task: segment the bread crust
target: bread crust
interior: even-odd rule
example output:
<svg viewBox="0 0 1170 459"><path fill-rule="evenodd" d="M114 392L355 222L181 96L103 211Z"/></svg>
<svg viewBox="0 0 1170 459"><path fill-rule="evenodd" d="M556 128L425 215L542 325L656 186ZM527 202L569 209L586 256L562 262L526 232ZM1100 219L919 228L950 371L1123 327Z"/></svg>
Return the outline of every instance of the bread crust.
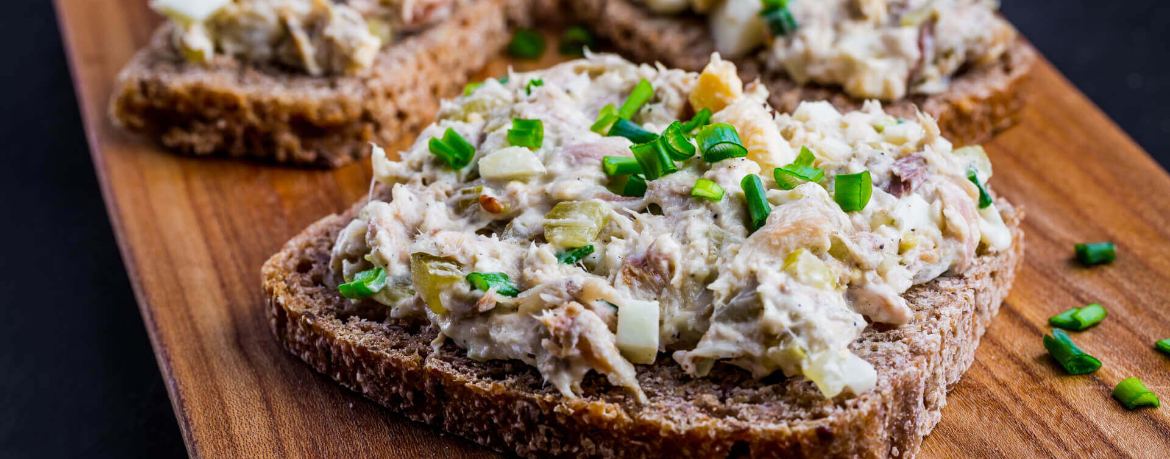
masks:
<svg viewBox="0 0 1170 459"><path fill-rule="evenodd" d="M883 103L883 108L892 115L913 119L916 107L935 117L944 136L959 146L982 143L996 133L1017 123L1027 95L1024 89L1029 72L1037 57L1035 49L1020 36L997 62L967 69L952 79L949 89L943 93L929 96L919 95L889 103ZM581 21L588 23L598 34L611 42L624 55L638 62L660 62L668 67L700 72L715 50L705 22L698 17L685 15L665 16L652 13L642 6L627 0L564 0ZM858 110L864 101L847 95L838 88L813 85L798 85L782 72L766 71L760 54L734 60L744 80L749 81L758 77L770 90L770 104L777 110L791 113L801 101L828 100L842 112Z"/></svg>
<svg viewBox="0 0 1170 459"><path fill-rule="evenodd" d="M279 67L250 65L228 56L217 56L207 65L187 62L170 44L170 26L164 24L118 75L108 111L116 124L157 137L166 148L190 155L222 155L306 166L337 167L366 156L370 152L369 142L390 145L431 121L442 99L457 94L472 74L483 67L503 49L509 38L509 20L525 22L527 12L516 7L517 0L475 0L448 20L382 49L368 76L316 77Z"/></svg>
<svg viewBox="0 0 1170 459"><path fill-rule="evenodd" d="M1010 288L1023 254L1022 212L1001 199L997 202L1013 235L1013 245L1005 252L982 254L967 275L940 278L906 292L915 314L912 322L902 327L869 326L851 349L878 369L878 387L862 396L825 399L810 381L776 375L757 382L746 371L718 363L707 378L690 378L664 353L654 365L638 365L638 381L650 400L641 405L594 373L585 378L582 397L569 400L544 383L536 370L518 361L475 362L449 342L436 351L429 346L437 332L427 326L396 322L372 302L351 303L339 295L329 269L330 251L340 230L353 219L363 202L343 214L323 218L292 239L262 267L262 278L272 332L288 350L344 386L406 416L489 447L527 457L724 457L746 455L753 457L913 457L938 420L949 389L971 364L978 342ZM380 188L377 197L389 200L387 189Z"/></svg>

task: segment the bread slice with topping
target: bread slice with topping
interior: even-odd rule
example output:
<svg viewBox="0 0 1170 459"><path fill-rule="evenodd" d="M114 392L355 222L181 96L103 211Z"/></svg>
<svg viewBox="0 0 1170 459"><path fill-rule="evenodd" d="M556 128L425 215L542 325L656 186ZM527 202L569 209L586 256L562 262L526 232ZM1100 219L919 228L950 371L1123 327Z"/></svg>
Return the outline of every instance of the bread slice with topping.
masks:
<svg viewBox="0 0 1170 459"><path fill-rule="evenodd" d="M166 148L190 155L220 154L272 162L319 167L337 167L368 155L371 141L389 145L431 121L442 98L457 94L471 75L496 56L509 41L509 21L525 22L531 13L513 0L473 0L461 3L449 18L408 35L380 49L367 73L360 75L313 76L306 72L277 65L248 63L230 56L218 55L206 63L192 63L172 44L173 24L163 24L146 47L137 53L117 77L109 111L116 124L157 137Z"/></svg>
<svg viewBox="0 0 1170 459"><path fill-rule="evenodd" d="M987 140L995 133L1016 124L1026 100L1025 82L1037 55L1035 50L1023 37L1017 37L1008 43L1003 53L996 60L980 65L965 65L951 78L945 91L930 95L914 95L883 103L883 109L895 116L912 119L917 108L933 116L938 122L944 136L959 145L977 144ZM564 0L578 19L588 24L602 37L608 40L625 56L639 62L660 62L669 67L699 72L717 48L706 18L692 14L671 15L652 12L645 3L626 0ZM767 63L766 51L732 59L746 82L758 77L771 91L770 103L775 109L791 113L801 101L827 100L842 111L856 110L864 104L865 99L851 96L838 86L799 84L784 72ZM693 4L712 3L692 0ZM759 1L744 0L753 4Z"/></svg>

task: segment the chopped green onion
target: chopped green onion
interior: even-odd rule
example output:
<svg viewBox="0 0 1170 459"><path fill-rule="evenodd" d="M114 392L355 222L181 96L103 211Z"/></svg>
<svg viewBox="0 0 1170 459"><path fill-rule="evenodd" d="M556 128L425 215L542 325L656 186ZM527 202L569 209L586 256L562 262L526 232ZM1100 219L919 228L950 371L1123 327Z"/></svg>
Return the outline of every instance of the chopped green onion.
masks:
<svg viewBox="0 0 1170 459"><path fill-rule="evenodd" d="M664 143L668 153L674 161L684 161L695 155L696 147L685 136L682 130L682 123L675 121L665 129L660 137Z"/></svg>
<svg viewBox="0 0 1170 459"><path fill-rule="evenodd" d="M698 142L700 151L704 160L711 163L730 158L747 156L747 151L734 127L726 123L717 123L702 128L696 138Z"/></svg>
<svg viewBox="0 0 1170 459"><path fill-rule="evenodd" d="M564 252L559 253L555 256L560 264L574 264L586 257L592 254L595 250L593 245L588 245L582 247Z"/></svg>
<svg viewBox="0 0 1170 459"><path fill-rule="evenodd" d="M799 181L820 182L824 177L824 172L818 168L812 167L815 157L807 147L802 146L800 153L793 163L783 167L774 169L774 177L778 185L781 189L790 190L799 185Z"/></svg>
<svg viewBox="0 0 1170 459"><path fill-rule="evenodd" d="M624 118L617 118L606 135L608 136L617 136L626 137L636 144L646 143L656 139L657 135L644 129L639 125Z"/></svg>
<svg viewBox="0 0 1170 459"><path fill-rule="evenodd" d="M798 25L790 10L784 7L770 9L764 9L760 14L773 36L785 36L789 35L797 30Z"/></svg>
<svg viewBox="0 0 1170 459"><path fill-rule="evenodd" d="M513 119L513 127L507 131L507 138L510 145L537 148L541 147L543 140L543 126L541 120L517 119Z"/></svg>
<svg viewBox="0 0 1170 459"><path fill-rule="evenodd" d="M763 6L762 10L769 10L781 8L786 8L789 0L762 0Z"/></svg>
<svg viewBox="0 0 1170 459"><path fill-rule="evenodd" d="M1107 314L1106 310L1097 303L1094 303L1081 308L1073 308L1049 319L1050 325L1068 330L1077 331L1082 331L1100 322Z"/></svg>
<svg viewBox="0 0 1170 459"><path fill-rule="evenodd" d="M544 38L539 32L529 29L517 29L507 47L507 52L512 56L525 59L537 59L542 55L545 49L545 42Z"/></svg>
<svg viewBox="0 0 1170 459"><path fill-rule="evenodd" d="M978 179L976 170L972 168L973 169L968 170L967 176L970 181L976 185L979 191L979 208L988 208L993 202L993 201L985 187Z"/></svg>
<svg viewBox="0 0 1170 459"><path fill-rule="evenodd" d="M638 174L643 172L636 158L632 157L626 157L604 156L602 162L603 168L607 176Z"/></svg>
<svg viewBox="0 0 1170 459"><path fill-rule="evenodd" d="M591 131L595 132L602 135L606 135L610 130L613 125L619 118L617 114L615 106L612 104L608 104L600 110L597 121L590 127Z"/></svg>
<svg viewBox="0 0 1170 459"><path fill-rule="evenodd" d="M639 82L617 113L620 118L631 119L643 105L646 102L651 99L654 93L654 89L649 81L643 78Z"/></svg>
<svg viewBox="0 0 1170 459"><path fill-rule="evenodd" d="M543 79L532 79L527 82L525 89L526 94L531 94L531 89L534 87L538 87L543 86Z"/></svg>
<svg viewBox="0 0 1170 459"><path fill-rule="evenodd" d="M709 124L712 114L709 108L705 108L700 111L690 120L683 124L682 129L683 133L689 135L693 135L695 130Z"/></svg>
<svg viewBox="0 0 1170 459"><path fill-rule="evenodd" d="M700 178L696 182L691 191L691 196L708 199L712 201L720 201L724 195L724 189L714 181Z"/></svg>
<svg viewBox="0 0 1170 459"><path fill-rule="evenodd" d="M345 283L338 286L339 291L345 298L356 299L366 297L374 294L383 289L386 283L387 279L385 268L379 267L357 273L351 282Z"/></svg>
<svg viewBox="0 0 1170 459"><path fill-rule="evenodd" d="M1101 361L1089 355L1075 345L1067 333L1059 329L1054 329L1051 336L1045 335L1043 339L1044 346L1059 364L1065 369L1068 374L1077 375L1094 372L1101 367Z"/></svg>
<svg viewBox="0 0 1170 459"><path fill-rule="evenodd" d="M741 186L745 195L751 222L751 228L753 231L758 229L764 225L771 210L770 204L767 202L764 188L761 179L756 174L749 174L742 179Z"/></svg>
<svg viewBox="0 0 1170 459"><path fill-rule="evenodd" d="M651 141L635 145L630 147L642 170L646 180L653 180L677 171L677 167L661 143L656 139Z"/></svg>
<svg viewBox="0 0 1170 459"><path fill-rule="evenodd" d="M483 80L478 82L474 82L468 83L465 87L463 91L463 96L468 96L472 94L480 87L484 85Z"/></svg>
<svg viewBox="0 0 1170 459"><path fill-rule="evenodd" d="M472 272L466 276L466 280L470 283L472 287L485 292L495 287L498 294L511 297L516 297L520 291L506 273L490 273Z"/></svg>
<svg viewBox="0 0 1170 459"><path fill-rule="evenodd" d="M644 197L647 187L646 178L640 174L636 174L628 177L622 191L621 195L628 197Z"/></svg>
<svg viewBox="0 0 1170 459"><path fill-rule="evenodd" d="M1088 266L1107 263L1114 261L1116 257L1115 248L1113 242L1100 242L1096 243L1075 244L1075 252L1078 259L1083 265Z"/></svg>
<svg viewBox="0 0 1170 459"><path fill-rule="evenodd" d="M1151 391L1137 378L1131 378L1123 379L1116 387L1113 392L1113 397L1122 403L1126 408L1131 410L1143 406L1158 407L1160 404L1159 398Z"/></svg>
<svg viewBox="0 0 1170 459"><path fill-rule="evenodd" d="M441 140L437 138L431 138L428 143L428 148L430 152L444 161L452 168L458 170L464 168L469 164L475 152L475 148L458 134L453 128L448 128L445 132Z"/></svg>
<svg viewBox="0 0 1170 459"><path fill-rule="evenodd" d="M570 55L582 55L585 47L594 48L596 43L596 39L588 29L580 26L572 26L565 30L560 39L558 50L561 54Z"/></svg>
<svg viewBox="0 0 1170 459"><path fill-rule="evenodd" d="M839 204L843 211L850 212L863 210L870 200L872 192L871 176L868 170L861 173L838 175L835 178L834 193L834 200Z"/></svg>
<svg viewBox="0 0 1170 459"><path fill-rule="evenodd" d="M1170 338L1164 339L1156 342L1155 347L1163 353L1170 354Z"/></svg>

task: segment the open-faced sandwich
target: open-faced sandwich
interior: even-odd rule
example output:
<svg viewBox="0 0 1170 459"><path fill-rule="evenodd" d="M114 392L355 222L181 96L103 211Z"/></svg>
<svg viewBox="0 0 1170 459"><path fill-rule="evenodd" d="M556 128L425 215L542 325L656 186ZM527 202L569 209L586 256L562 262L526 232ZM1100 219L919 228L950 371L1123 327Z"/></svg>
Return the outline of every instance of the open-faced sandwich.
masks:
<svg viewBox="0 0 1170 459"><path fill-rule="evenodd" d="M603 457L725 457L733 455L800 457L910 457L938 421L948 390L970 365L979 339L1010 287L1023 250L1019 211L986 188L992 167L980 147L953 148L931 116L891 117L876 101L844 113L825 102L803 102L789 115L772 110L764 85L742 83L733 64L714 56L701 74L634 64L612 55L592 55L539 72L511 74L506 83L491 79L464 96L443 103L438 118L396 162L376 147L372 159L376 183L369 198L344 213L323 218L286 244L262 269L273 331L289 350L342 384L409 417L497 449L526 456Z"/></svg>
<svg viewBox="0 0 1170 459"><path fill-rule="evenodd" d="M111 101L111 117L122 126L156 135L167 148L198 155L218 153L300 165L337 166L368 154L370 141L389 144L431 122L442 97L456 94L471 74L481 68L508 43L508 19L522 19L528 13L512 0L168 0L152 0L152 7L168 18L147 47L139 52L119 75Z"/></svg>
<svg viewBox="0 0 1170 459"><path fill-rule="evenodd" d="M997 12L998 0L565 0L577 14L628 56L644 62L656 62L693 71L700 70L713 50L738 64L745 81L759 77L770 89L772 107L790 114L801 101L827 100L841 111L859 110L867 99L882 100L887 113L912 119L917 108L935 117L944 136L959 145L979 143L995 132L1014 124L1025 99L1022 86L1036 53Z"/></svg>

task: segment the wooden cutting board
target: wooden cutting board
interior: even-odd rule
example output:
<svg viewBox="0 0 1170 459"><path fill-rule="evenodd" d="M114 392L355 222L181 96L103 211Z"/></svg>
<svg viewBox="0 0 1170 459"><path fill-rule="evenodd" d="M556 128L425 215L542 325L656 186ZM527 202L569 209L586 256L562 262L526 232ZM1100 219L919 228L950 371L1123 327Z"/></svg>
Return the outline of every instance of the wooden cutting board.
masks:
<svg viewBox="0 0 1170 459"><path fill-rule="evenodd" d="M407 420L333 383L284 350L267 329L259 266L289 238L323 215L343 210L365 194L371 175L367 161L334 171L311 171L216 159L195 159L170 155L150 140L118 131L105 115L114 76L160 21L140 0L57 0L57 8L96 172L129 276L190 455L198 457L486 457L498 454ZM950 395L941 422L924 443L923 457L1170 457L1170 406L1129 412L1110 397L1113 386L1124 377L1138 376L1170 404L1170 358L1151 349L1155 340L1170 337L1170 176L1046 61L1035 68L1031 102L1021 124L985 144L995 164L994 189L1026 208L1027 260L1004 307L987 332L973 365ZM1073 338L1105 363L1101 371L1085 376L1067 376L1051 361L1041 344L1048 316L1093 301L1107 306L1110 316L1100 325ZM1071 257L1074 242L1116 240L1121 253L1112 266L1080 268ZM499 76L510 62L501 59L484 73Z"/></svg>

